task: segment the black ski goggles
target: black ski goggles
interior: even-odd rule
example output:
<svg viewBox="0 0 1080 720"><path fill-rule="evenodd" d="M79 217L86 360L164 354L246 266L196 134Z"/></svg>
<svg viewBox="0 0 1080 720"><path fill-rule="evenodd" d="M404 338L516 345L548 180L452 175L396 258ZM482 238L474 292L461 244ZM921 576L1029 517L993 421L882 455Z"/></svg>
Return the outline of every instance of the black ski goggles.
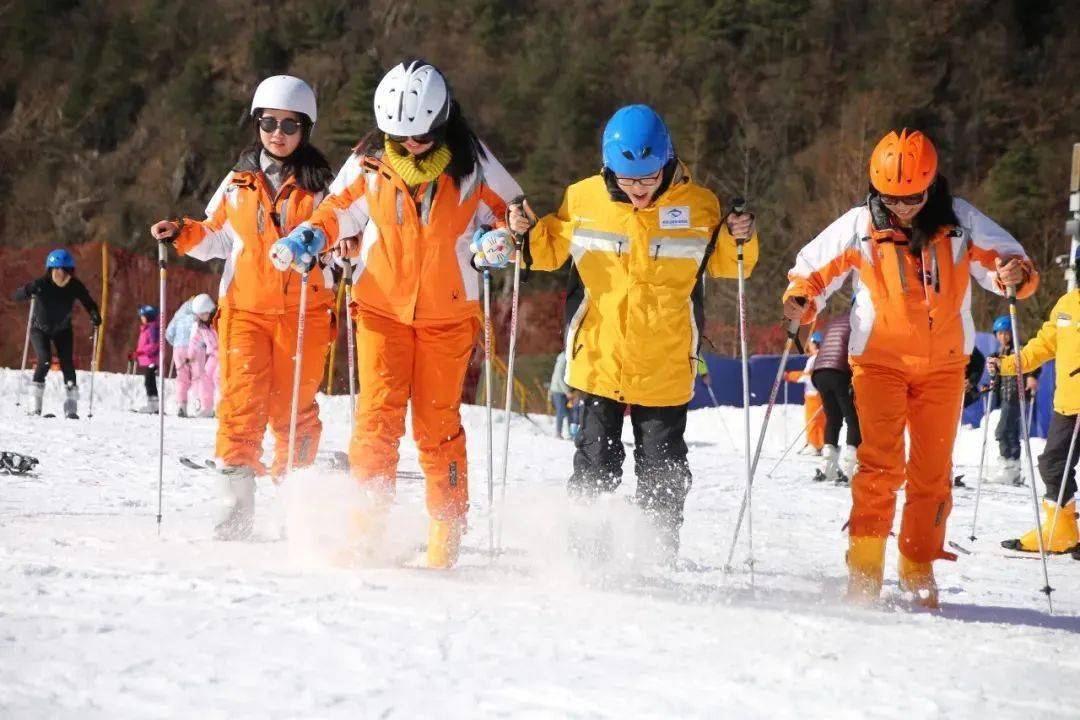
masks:
<svg viewBox="0 0 1080 720"><path fill-rule="evenodd" d="M888 195L882 194L878 196L884 204L893 206L897 205L916 206L923 202L926 197L926 191L920 193L902 196Z"/></svg>
<svg viewBox="0 0 1080 720"><path fill-rule="evenodd" d="M267 134L271 134L280 128L283 134L287 136L292 136L301 130L303 126L302 122L289 118L284 119L279 122L276 118L269 116L264 116L259 118L257 122L260 129Z"/></svg>
<svg viewBox="0 0 1080 720"><path fill-rule="evenodd" d="M410 139L414 142L420 144L428 144L437 141L441 136L441 132L437 130L433 130L421 135L404 136L387 134L388 139L398 144L402 144Z"/></svg>

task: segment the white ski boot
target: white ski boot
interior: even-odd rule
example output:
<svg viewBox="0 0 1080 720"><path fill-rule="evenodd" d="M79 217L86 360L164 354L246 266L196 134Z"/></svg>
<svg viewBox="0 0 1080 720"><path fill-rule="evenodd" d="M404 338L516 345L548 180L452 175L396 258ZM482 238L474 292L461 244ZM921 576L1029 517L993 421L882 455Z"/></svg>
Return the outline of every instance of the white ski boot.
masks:
<svg viewBox="0 0 1080 720"><path fill-rule="evenodd" d="M1018 486L1022 486L1024 483L1021 468L1020 461L1016 459L1000 458L999 459L994 472L989 479L994 483Z"/></svg>
<svg viewBox="0 0 1080 720"><path fill-rule="evenodd" d="M77 406L79 398L79 392L77 386L73 383L68 383L65 387L66 395L63 408L66 419L79 419L77 412Z"/></svg>
<svg viewBox="0 0 1080 720"><path fill-rule="evenodd" d="M840 455L839 464L839 475L837 482L843 484L849 484L854 475L858 471L857 448L851 445L845 445Z"/></svg>
<svg viewBox="0 0 1080 720"><path fill-rule="evenodd" d="M134 409L134 412L142 414L159 414L159 398L155 397L151 397L147 399L147 404L143 407Z"/></svg>
<svg viewBox="0 0 1080 720"><path fill-rule="evenodd" d="M244 540L250 537L254 523L255 472L247 466L225 466L220 468L219 488L220 498L220 505L215 525L215 538L224 541Z"/></svg>
<svg viewBox="0 0 1080 720"><path fill-rule="evenodd" d="M33 382L30 386L28 415L42 415L43 400L45 385L44 383L39 383Z"/></svg>
<svg viewBox="0 0 1080 720"><path fill-rule="evenodd" d="M814 480L821 482L837 482L839 475L839 451L837 447L833 445L825 445L822 450L821 460L821 464L815 474Z"/></svg>

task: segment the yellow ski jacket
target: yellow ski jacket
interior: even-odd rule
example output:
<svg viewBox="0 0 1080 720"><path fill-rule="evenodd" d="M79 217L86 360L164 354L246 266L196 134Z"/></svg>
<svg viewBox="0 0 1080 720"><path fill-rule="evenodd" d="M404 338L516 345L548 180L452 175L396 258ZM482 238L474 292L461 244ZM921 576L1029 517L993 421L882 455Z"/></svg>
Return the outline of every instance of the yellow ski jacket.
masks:
<svg viewBox="0 0 1080 720"><path fill-rule="evenodd" d="M1073 374L1080 366L1080 289L1064 294L1057 302L1037 334L1021 349L1021 360L1024 372L1029 372L1052 359L1056 359L1054 406L1055 412L1066 415L1080 414L1080 373ZM1016 377L1015 354L1001 357L1001 375Z"/></svg>
<svg viewBox="0 0 1080 720"><path fill-rule="evenodd" d="M692 396L698 356L701 315L699 282L704 271L712 277L737 278L737 246L727 227L716 195L693 182L681 164L667 189L648 207L637 211L631 203L614 200L601 174L570 185L557 212L541 218L528 237L533 269L556 271L571 255L584 288L584 297L568 323L566 335L567 381L571 387L628 404L665 408L688 403ZM756 233L744 247L746 277L758 260L758 238Z"/></svg>

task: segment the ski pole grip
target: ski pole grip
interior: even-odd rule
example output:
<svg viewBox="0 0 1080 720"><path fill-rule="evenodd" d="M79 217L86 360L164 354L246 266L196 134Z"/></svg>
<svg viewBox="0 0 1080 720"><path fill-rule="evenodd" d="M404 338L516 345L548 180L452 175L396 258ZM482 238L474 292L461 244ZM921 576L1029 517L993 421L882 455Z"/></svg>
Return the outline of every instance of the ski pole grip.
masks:
<svg viewBox="0 0 1080 720"><path fill-rule="evenodd" d="M736 197L732 199L731 206L731 213L740 216L746 213L747 201L742 197ZM737 244L740 245L744 244L749 241L750 238L742 237L735 238Z"/></svg>

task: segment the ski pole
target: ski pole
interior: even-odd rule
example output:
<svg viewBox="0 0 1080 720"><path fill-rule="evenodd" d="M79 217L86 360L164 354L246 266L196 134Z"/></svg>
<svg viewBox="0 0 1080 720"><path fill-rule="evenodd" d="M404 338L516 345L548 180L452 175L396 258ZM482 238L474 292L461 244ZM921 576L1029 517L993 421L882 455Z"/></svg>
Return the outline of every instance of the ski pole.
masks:
<svg viewBox="0 0 1080 720"><path fill-rule="evenodd" d="M297 328L296 353L294 357L294 367L289 427L287 459L285 475L289 475L293 469L299 406L299 397L301 377L307 298L309 283L310 267L302 272L301 279L299 306L299 314Z"/></svg>
<svg viewBox="0 0 1080 720"><path fill-rule="evenodd" d="M25 372L28 360L28 356L30 343L31 328L37 299L33 294L30 299L30 304L28 312L24 343L24 346L20 371L20 379L24 380ZM21 406L21 390L16 392L16 407Z"/></svg>
<svg viewBox="0 0 1080 720"><path fill-rule="evenodd" d="M725 421L723 412L717 414L724 432L732 447L733 451L738 452L738 449L732 436L730 430ZM720 408L720 404L717 399L715 393L710 385L706 385L707 390L710 397L715 408Z"/></svg>
<svg viewBox="0 0 1080 720"><path fill-rule="evenodd" d="M742 506L740 510L738 526L740 526L745 512L748 517L748 564L753 567L752 515L750 503L753 470L750 457L751 432L749 379L747 337L747 311L746 302L744 246L748 238L736 238L737 256L737 295L739 318L739 331L744 429L745 489ZM732 212L740 216L745 210L745 199L738 197L732 201Z"/></svg>
<svg viewBox="0 0 1080 720"><path fill-rule="evenodd" d="M92 353L91 364L90 387L90 394L87 418L92 420L93 414L94 388L94 383L97 367L97 354L99 335L99 326L95 326L92 337Z"/></svg>
<svg viewBox="0 0 1080 720"><path fill-rule="evenodd" d="M1022 439L1028 474L1031 485L1031 492L1044 584L1042 591L1047 597L1049 612L1053 613L1052 596L1053 589L1049 582L1045 549L1042 536L1042 525L1031 450L1029 429L1026 424L1021 423ZM1018 398L1022 418L1026 409L1021 349L1021 336L1019 331L1016 289L1010 285L1007 289L1010 322L1013 341Z"/></svg>
<svg viewBox="0 0 1080 720"><path fill-rule="evenodd" d="M725 571L730 572L732 560L744 517L748 512L754 472L759 461L771 413L775 405L787 360L793 345L801 352L801 347L796 336L801 322L797 319L791 321L787 328L787 337L775 379L771 388L769 398L752 462L749 466L748 481L738 516L731 546L725 567ZM751 528L748 522L748 534Z"/></svg>
<svg viewBox="0 0 1080 720"><path fill-rule="evenodd" d="M164 457L165 403L164 343L159 334L158 366L160 373L158 380L159 384L159 451L157 533L160 537L162 522ZM159 331L162 322L167 318L166 308L167 270L166 266L168 251L168 244L172 242L172 238L159 242L158 249L159 281Z"/></svg>
<svg viewBox="0 0 1080 720"><path fill-rule="evenodd" d="M978 512L981 495L981 489L984 477L985 460L990 422L992 391L998 381L996 374L991 374L990 384L987 389L984 404L983 422L984 420L979 466L976 484L976 494L975 498L971 533L969 538L973 543L976 539L976 529Z"/></svg>
<svg viewBox="0 0 1080 720"><path fill-rule="evenodd" d="M814 413L804 426L795 439L788 447L766 475L766 477L772 477L772 475L791 451L808 432L810 426L823 411L824 405Z"/></svg>
<svg viewBox="0 0 1080 720"><path fill-rule="evenodd" d="M345 294L348 359L350 406L350 427L355 429L356 395L356 351L354 325L351 313L353 267L350 260L344 258L344 272L343 279L345 287Z"/></svg>
<svg viewBox="0 0 1080 720"><path fill-rule="evenodd" d="M494 541L494 481L493 436L492 341L493 330L491 316L491 274L489 269L484 269L483 274L484 332L485 419L485 430L487 457L487 466L486 470L487 482L489 553L494 559L495 546Z"/></svg>
<svg viewBox="0 0 1080 720"><path fill-rule="evenodd" d="M506 491L508 478L511 420L515 370L516 348L519 312L522 251L521 246L523 239L516 236L516 253L514 267L508 348L507 375L505 394L503 463L500 487L498 534L496 546L501 550ZM510 205L521 205L524 201L524 195L512 200Z"/></svg>

